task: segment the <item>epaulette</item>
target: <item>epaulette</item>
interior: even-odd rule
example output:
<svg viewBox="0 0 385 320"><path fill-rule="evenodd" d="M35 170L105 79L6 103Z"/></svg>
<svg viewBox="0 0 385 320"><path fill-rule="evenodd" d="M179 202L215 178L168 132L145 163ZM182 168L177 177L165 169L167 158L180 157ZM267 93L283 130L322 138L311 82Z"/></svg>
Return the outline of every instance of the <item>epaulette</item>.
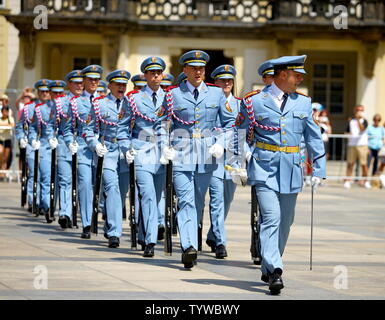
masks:
<svg viewBox="0 0 385 320"><path fill-rule="evenodd" d="M30 101L32 102L29 102L23 105L25 106L29 105L33 103L34 103L34 101Z"/></svg>
<svg viewBox="0 0 385 320"><path fill-rule="evenodd" d="M244 96L244 100L245 99L260 93L262 91L260 90L255 90L253 91L252 91L248 93Z"/></svg>
<svg viewBox="0 0 385 320"><path fill-rule="evenodd" d="M299 91L296 91L296 93L304 96L310 98L309 96Z"/></svg>
<svg viewBox="0 0 385 320"><path fill-rule="evenodd" d="M94 97L93 102L97 100L104 99L104 97L103 96L99 96L95 98Z"/></svg>
<svg viewBox="0 0 385 320"><path fill-rule="evenodd" d="M171 86L164 90L166 92L168 92L174 89L180 87L176 85L172 85L174 86Z"/></svg>
<svg viewBox="0 0 385 320"><path fill-rule="evenodd" d="M59 95L55 98L62 98L66 96L67 95L61 94L63 95Z"/></svg>
<svg viewBox="0 0 385 320"><path fill-rule="evenodd" d="M233 97L238 100L242 100L242 98L235 96Z"/></svg>
<svg viewBox="0 0 385 320"><path fill-rule="evenodd" d="M133 90L129 92L126 94L127 97L131 95L131 94L135 94L140 92L137 90Z"/></svg>
<svg viewBox="0 0 385 320"><path fill-rule="evenodd" d="M40 106L45 104L43 101L42 103L37 104L36 103L35 108L37 107L41 107Z"/></svg>
<svg viewBox="0 0 385 320"><path fill-rule="evenodd" d="M220 88L219 86L214 84L205 82L206 85Z"/></svg>

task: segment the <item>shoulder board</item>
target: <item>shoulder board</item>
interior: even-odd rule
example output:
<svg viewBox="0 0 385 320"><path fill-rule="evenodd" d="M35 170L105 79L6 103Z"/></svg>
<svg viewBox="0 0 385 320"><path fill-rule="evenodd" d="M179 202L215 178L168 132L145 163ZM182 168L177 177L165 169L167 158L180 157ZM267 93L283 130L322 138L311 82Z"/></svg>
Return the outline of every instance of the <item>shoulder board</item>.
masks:
<svg viewBox="0 0 385 320"><path fill-rule="evenodd" d="M164 90L166 92L168 92L174 89L180 87L176 85L172 85L174 86L171 86Z"/></svg>
<svg viewBox="0 0 385 320"><path fill-rule="evenodd" d="M38 107L44 105L45 103L44 102L42 103L36 104L35 107Z"/></svg>
<svg viewBox="0 0 385 320"><path fill-rule="evenodd" d="M248 93L244 96L244 100L245 99L260 93L262 91L260 90L255 90L253 91L252 91Z"/></svg>
<svg viewBox="0 0 385 320"><path fill-rule="evenodd" d="M219 86L214 84L205 82L206 85L220 88Z"/></svg>
<svg viewBox="0 0 385 320"><path fill-rule="evenodd" d="M100 96L95 98L94 97L93 102L97 100L104 99L104 97Z"/></svg>
<svg viewBox="0 0 385 320"><path fill-rule="evenodd" d="M296 91L296 93L302 95L306 97L307 97L311 98L309 96L299 91Z"/></svg>
<svg viewBox="0 0 385 320"><path fill-rule="evenodd" d="M129 92L126 94L127 97L131 95L131 94L135 94L140 92L137 90L133 90Z"/></svg>
<svg viewBox="0 0 385 320"><path fill-rule="evenodd" d="M242 100L242 98L235 96L233 97L238 100Z"/></svg>
<svg viewBox="0 0 385 320"><path fill-rule="evenodd" d="M61 94L63 95L59 95L55 98L62 98L66 96L67 95Z"/></svg>
<svg viewBox="0 0 385 320"><path fill-rule="evenodd" d="M30 101L32 102L29 102L23 105L26 106L34 103L34 101Z"/></svg>

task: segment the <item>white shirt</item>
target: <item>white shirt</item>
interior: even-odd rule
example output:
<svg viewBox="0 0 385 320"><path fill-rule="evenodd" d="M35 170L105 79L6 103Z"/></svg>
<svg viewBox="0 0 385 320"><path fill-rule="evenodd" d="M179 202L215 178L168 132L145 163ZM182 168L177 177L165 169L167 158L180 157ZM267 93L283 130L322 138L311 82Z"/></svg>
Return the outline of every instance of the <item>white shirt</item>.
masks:
<svg viewBox="0 0 385 320"><path fill-rule="evenodd" d="M194 96L194 90L197 89L199 93L201 92L203 85L204 82L202 81L198 87L194 87L187 79L186 84L191 94Z"/></svg>
<svg viewBox="0 0 385 320"><path fill-rule="evenodd" d="M152 101L153 97L152 96L154 92L156 93L156 94L157 100L162 89L161 88L160 86L157 91L154 91L147 85L145 87L145 91Z"/></svg>
<svg viewBox="0 0 385 320"><path fill-rule="evenodd" d="M361 132L359 127L358 120L353 118L349 123L349 132L351 136L348 140L348 146L367 146L368 144L368 139L367 130L365 130Z"/></svg>
<svg viewBox="0 0 385 320"><path fill-rule="evenodd" d="M284 99L283 95L286 93L281 90L281 89L277 87L277 85L273 82L268 89L268 91L272 97L273 100L279 109L280 109Z"/></svg>

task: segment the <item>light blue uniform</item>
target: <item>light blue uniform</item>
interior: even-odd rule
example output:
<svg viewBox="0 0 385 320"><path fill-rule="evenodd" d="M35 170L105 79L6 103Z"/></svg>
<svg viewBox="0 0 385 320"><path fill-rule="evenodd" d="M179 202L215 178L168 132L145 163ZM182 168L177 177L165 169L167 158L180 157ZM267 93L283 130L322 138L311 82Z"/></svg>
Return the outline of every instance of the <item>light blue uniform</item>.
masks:
<svg viewBox="0 0 385 320"><path fill-rule="evenodd" d="M117 125L119 118L120 110L126 102L124 99L119 103L111 93L104 98L98 98L95 102L91 112L90 120L85 129L85 135L87 144L93 152L97 144L102 142L102 137L104 137L104 144L108 151L104 156L103 167L103 190L105 197L105 204L107 216L105 223L105 232L108 237L120 237L122 234L122 201L119 188L118 165L120 157L120 149L117 143ZM100 110L100 115L96 115L98 105Z"/></svg>
<svg viewBox="0 0 385 320"><path fill-rule="evenodd" d="M326 166L325 153L320 130L314 121L312 115L311 98L297 92L289 94L283 112L273 99L271 86L267 86L259 93L255 92L246 95L241 106L241 111L237 118L236 125L239 129L247 130L252 127L249 143L252 156L247 168L248 184L255 185L259 204L261 209L262 219L260 227L260 234L262 257L262 264L261 269L263 273L273 273L275 269L283 270L282 257L294 217L297 194L301 191L303 180L299 147L303 136L309 153L313 161L313 175L322 178L326 176ZM256 141L267 144L282 147L298 147L298 152L274 151L267 150L263 147L256 147ZM245 99L250 97L252 105L249 114L254 116L256 122L252 125L247 111ZM267 126L262 129L257 124ZM294 70L303 70L303 62L302 67ZM268 126L271 130L266 130Z"/></svg>
<svg viewBox="0 0 385 320"><path fill-rule="evenodd" d="M74 107L70 106L69 109L70 121L66 122L64 130L64 140L67 146L75 140L79 145L77 153L78 171L78 195L80 211L83 228L87 227L91 225L91 224L93 192L92 185L92 175L93 153L88 147L86 143L84 130L87 121L90 121L90 117L91 105L89 97L84 93L80 96L71 98ZM72 126L76 120L76 129Z"/></svg>
<svg viewBox="0 0 385 320"><path fill-rule="evenodd" d="M30 125L30 121L32 121L33 117L35 102L30 103L25 105L23 111L21 115L20 121L17 122L15 130L17 140L20 140L24 138L28 138L28 134ZM27 202L29 207L33 206L32 205L33 197L33 193L34 161L34 157L35 153L32 149L31 145L28 143L26 147L26 158L28 169L27 194Z"/></svg>
<svg viewBox="0 0 385 320"><path fill-rule="evenodd" d="M40 191L38 195L39 201L39 208L46 213L49 211L50 203L50 187L51 165L51 148L49 144L49 139L53 138L53 130L55 119L55 110L51 103L43 103L39 102L34 105L33 119L31 123L28 138L30 145L33 140L38 140L41 144L39 150L39 181ZM40 130L40 137L37 135Z"/></svg>
<svg viewBox="0 0 385 320"><path fill-rule="evenodd" d="M229 211L231 203L233 199L236 188L236 184L232 180L230 172L224 169L225 165L227 164L226 159L226 152L224 153L224 161L218 162L218 168L213 173L209 187L210 201L209 205L210 209L211 224L207 234L207 241L213 241L217 246L226 244L225 221ZM241 100L230 95L227 101L226 107L228 111L232 112L235 118L239 112ZM229 144L232 139L232 130L225 133L229 136L224 140Z"/></svg>
<svg viewBox="0 0 385 320"><path fill-rule="evenodd" d="M220 88L202 83L198 98L195 100L186 83L182 82L180 86L171 90L173 101L173 109L172 128L173 134L172 145L175 150L176 156L173 162L173 175L175 191L178 198L179 210L177 214L178 225L182 249L186 250L191 246L196 250L198 246L197 239L198 223L201 219L203 212L205 197L213 172L217 167L216 161L209 152L210 147L217 141L213 132L217 124L217 118L222 128L231 128L235 119L234 114L225 109L226 98ZM159 132L165 133L162 123L167 119L167 115L170 111L165 100L163 105L164 111L158 119L156 127ZM165 143L169 140L167 135L161 142Z"/></svg>
<svg viewBox="0 0 385 320"><path fill-rule="evenodd" d="M156 119L156 115L161 107L165 94L163 90L159 89L157 93L157 101L155 106L147 91L149 88L146 86L136 93L132 93L132 98L127 99L128 103L124 105L122 120L119 122L118 135L119 144L124 154L131 148L131 143L137 154L135 158L136 183L138 189L140 208L138 242L145 245L157 243L158 225L158 217L160 214L159 202L161 201L161 194L165 187L165 167L159 163L160 155L160 145L157 141L153 126ZM137 113L133 115L133 105L130 100L133 98L137 109ZM131 136L131 125L132 121L136 121L132 129L132 139Z"/></svg>

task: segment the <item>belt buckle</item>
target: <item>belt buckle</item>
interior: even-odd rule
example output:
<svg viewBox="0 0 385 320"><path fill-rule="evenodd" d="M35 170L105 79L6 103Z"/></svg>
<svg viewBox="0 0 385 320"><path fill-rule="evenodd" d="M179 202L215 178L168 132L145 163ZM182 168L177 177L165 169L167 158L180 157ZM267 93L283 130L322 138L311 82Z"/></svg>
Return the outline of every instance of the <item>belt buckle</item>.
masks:
<svg viewBox="0 0 385 320"><path fill-rule="evenodd" d="M193 133L192 136L194 138L201 138L201 133Z"/></svg>

